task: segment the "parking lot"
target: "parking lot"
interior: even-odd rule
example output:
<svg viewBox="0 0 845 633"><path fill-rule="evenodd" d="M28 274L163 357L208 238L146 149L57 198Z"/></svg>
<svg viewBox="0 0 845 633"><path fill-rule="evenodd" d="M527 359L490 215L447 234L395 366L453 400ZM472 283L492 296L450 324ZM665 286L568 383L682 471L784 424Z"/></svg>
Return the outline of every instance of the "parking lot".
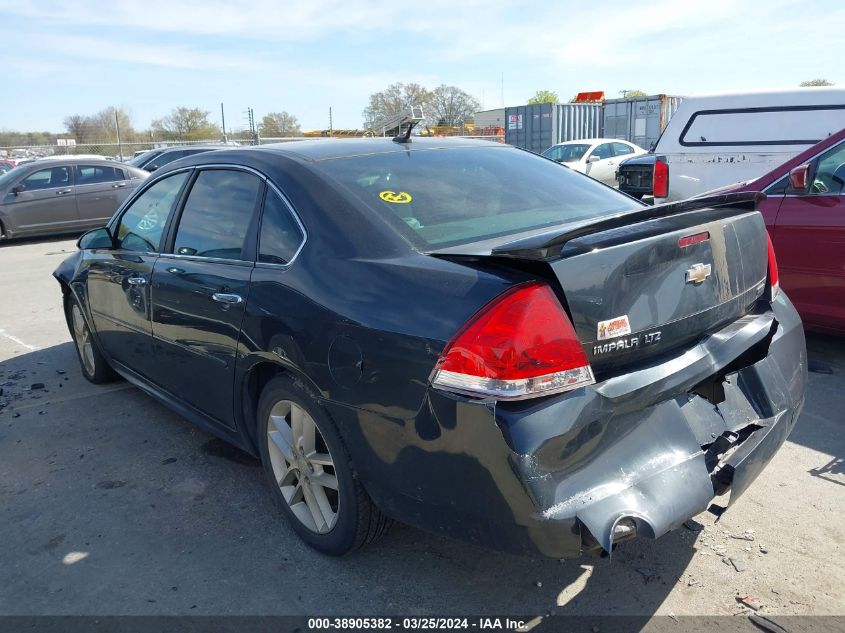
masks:
<svg viewBox="0 0 845 633"><path fill-rule="evenodd" d="M0 610L7 614L459 614L510 613L530 616L554 612L596 615L729 615L750 612L736 597L753 596L763 614L845 614L845 425L840 397L845 389L845 339L812 335L807 340L816 373L810 373L806 407L793 435L748 492L718 522L709 513L656 541L640 540L621 544L612 557L562 561L513 557L441 538L398 525L376 546L344 559L325 558L304 546L274 507L257 461L196 428L123 381L98 387L83 380L61 309L60 292L50 273L75 246L73 239L14 242L0 246L0 404Z"/></svg>

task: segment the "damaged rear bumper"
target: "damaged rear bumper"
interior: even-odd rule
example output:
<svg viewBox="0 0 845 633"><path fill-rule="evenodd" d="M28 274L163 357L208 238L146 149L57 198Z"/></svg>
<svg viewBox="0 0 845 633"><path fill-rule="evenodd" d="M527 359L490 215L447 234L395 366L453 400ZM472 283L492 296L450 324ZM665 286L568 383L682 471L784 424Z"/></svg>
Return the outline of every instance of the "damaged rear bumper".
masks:
<svg viewBox="0 0 845 633"><path fill-rule="evenodd" d="M544 555L562 557L593 546L610 551L614 542L634 536L658 537L709 507L715 495L730 492L730 505L747 489L789 435L803 406L807 363L803 328L793 307L782 293L770 310L750 315L711 336L679 358L595 385L577 398L566 398L539 411L497 410L497 419L508 431L516 453L518 469L537 510L526 522L531 541ZM564 433L544 438L525 432L530 426L548 428L553 419Z"/></svg>
<svg viewBox="0 0 845 633"><path fill-rule="evenodd" d="M776 303L760 307L681 354L641 369L557 396L514 402L481 401L431 389L422 409L407 418L326 403L342 430L360 479L376 503L390 516L416 527L519 554L574 557L590 549L611 550L613 543L632 535L658 537L707 508L718 492L729 491L731 504L747 489L789 435L803 404L807 366L804 336L799 316L782 292Z"/></svg>

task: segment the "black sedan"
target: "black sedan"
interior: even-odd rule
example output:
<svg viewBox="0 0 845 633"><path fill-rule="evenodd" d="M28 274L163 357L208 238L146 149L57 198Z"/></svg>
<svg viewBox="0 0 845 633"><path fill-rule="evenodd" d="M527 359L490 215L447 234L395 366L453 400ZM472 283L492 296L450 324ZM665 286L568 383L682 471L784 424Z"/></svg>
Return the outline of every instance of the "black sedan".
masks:
<svg viewBox="0 0 845 633"><path fill-rule="evenodd" d="M329 554L344 554L381 536L391 519L506 550L563 557L604 549L633 536L658 537L709 506L713 497L730 490L732 504L773 456L796 422L805 395L806 351L800 319L778 285L777 266L752 192L649 207L550 160L504 145L469 141L364 139L302 143L212 152L177 161L157 171L104 227L82 236L79 250L56 270L69 326L86 378L99 384L119 374L207 430L260 457L270 484L292 526L309 545Z"/></svg>

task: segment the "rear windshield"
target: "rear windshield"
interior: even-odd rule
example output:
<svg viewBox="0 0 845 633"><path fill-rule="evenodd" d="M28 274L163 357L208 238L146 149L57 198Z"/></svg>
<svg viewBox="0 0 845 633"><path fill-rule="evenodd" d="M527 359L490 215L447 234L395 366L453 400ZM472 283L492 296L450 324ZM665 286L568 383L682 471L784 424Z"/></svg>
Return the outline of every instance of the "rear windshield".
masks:
<svg viewBox="0 0 845 633"><path fill-rule="evenodd" d="M139 167L144 164L151 159L161 154L165 150L151 150L146 152L135 157L126 163L135 167Z"/></svg>
<svg viewBox="0 0 845 633"><path fill-rule="evenodd" d="M321 161L325 172L349 189L372 210L387 219L418 246L442 248L599 216L641 206L639 202L566 167L531 153L508 147L479 147L469 148L421 150L339 158Z"/></svg>

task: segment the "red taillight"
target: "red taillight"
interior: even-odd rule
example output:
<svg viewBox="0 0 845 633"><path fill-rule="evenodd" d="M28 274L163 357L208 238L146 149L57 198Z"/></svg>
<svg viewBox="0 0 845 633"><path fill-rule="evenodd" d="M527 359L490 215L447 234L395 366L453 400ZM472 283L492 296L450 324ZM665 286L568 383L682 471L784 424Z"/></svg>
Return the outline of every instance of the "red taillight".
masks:
<svg viewBox="0 0 845 633"><path fill-rule="evenodd" d="M656 198L664 198L668 196L669 168L667 162L659 157L655 161L653 172L653 196Z"/></svg>
<svg viewBox="0 0 845 633"><path fill-rule="evenodd" d="M432 377L432 385L452 391L501 399L519 399L570 390L594 382L593 373L576 333L561 305L548 285L539 281L517 286L502 294L471 318L444 350Z"/></svg>
<svg viewBox="0 0 845 633"><path fill-rule="evenodd" d="M774 302L779 292L779 278L778 267L772 241L767 231L767 243L768 265L768 273L770 293L770 300Z"/></svg>

